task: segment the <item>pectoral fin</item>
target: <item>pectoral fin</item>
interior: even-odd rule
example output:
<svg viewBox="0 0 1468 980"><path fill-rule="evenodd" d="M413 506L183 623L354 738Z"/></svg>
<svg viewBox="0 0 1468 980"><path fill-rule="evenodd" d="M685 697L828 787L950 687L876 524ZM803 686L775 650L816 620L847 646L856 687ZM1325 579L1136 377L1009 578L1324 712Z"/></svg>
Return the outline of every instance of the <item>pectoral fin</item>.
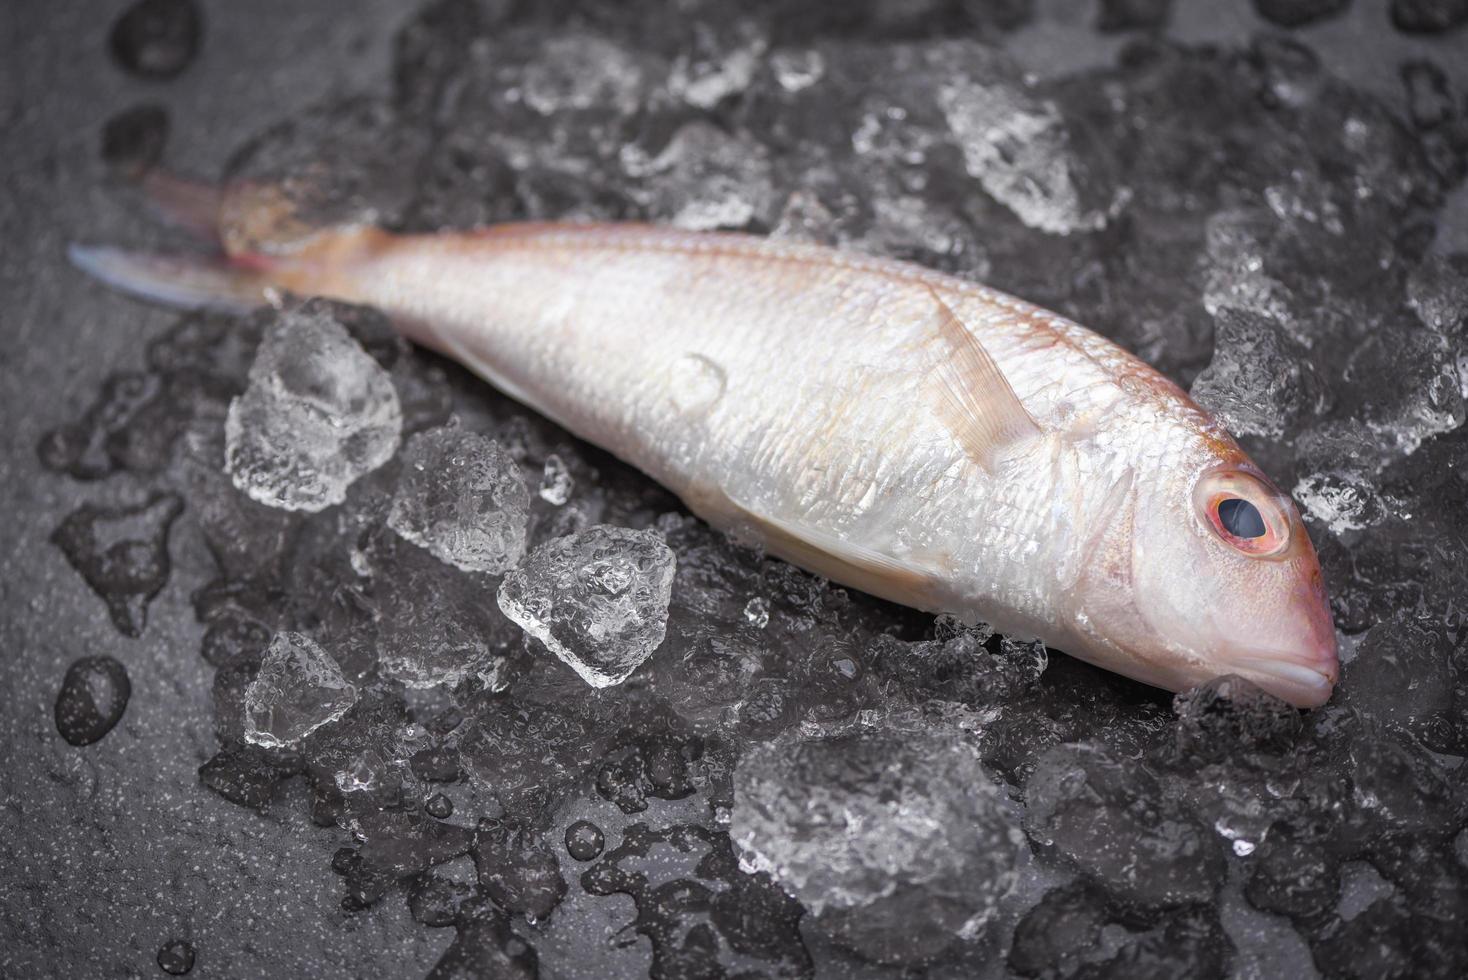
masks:
<svg viewBox="0 0 1468 980"><path fill-rule="evenodd" d="M1040 434L1041 428L1023 405L993 359L974 335L958 318L951 308L933 291L933 298L938 308L938 328L946 353L933 372L931 389L936 414L971 459L986 470L992 471L998 458L1009 448Z"/></svg>

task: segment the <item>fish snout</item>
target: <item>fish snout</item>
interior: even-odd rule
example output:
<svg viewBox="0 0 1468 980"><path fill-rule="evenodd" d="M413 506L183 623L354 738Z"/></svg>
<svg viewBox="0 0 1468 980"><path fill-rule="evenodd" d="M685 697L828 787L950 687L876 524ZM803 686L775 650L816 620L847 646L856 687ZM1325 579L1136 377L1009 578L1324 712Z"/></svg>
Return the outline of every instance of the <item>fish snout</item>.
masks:
<svg viewBox="0 0 1468 980"><path fill-rule="evenodd" d="M1340 672L1337 640L1332 618L1323 588L1318 588L1318 573L1313 587L1301 590L1296 596L1286 621L1280 630L1280 642L1267 651L1240 651L1239 664L1242 673L1266 691L1301 708L1318 708L1328 701Z"/></svg>

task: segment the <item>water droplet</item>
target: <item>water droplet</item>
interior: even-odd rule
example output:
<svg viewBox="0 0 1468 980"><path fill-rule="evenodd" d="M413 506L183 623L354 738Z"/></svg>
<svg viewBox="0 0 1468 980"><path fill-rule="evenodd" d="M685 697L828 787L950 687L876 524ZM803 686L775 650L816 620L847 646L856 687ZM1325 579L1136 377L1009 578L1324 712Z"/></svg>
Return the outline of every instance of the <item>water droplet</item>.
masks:
<svg viewBox="0 0 1468 980"><path fill-rule="evenodd" d="M768 603L762 597L754 597L745 605L744 612L746 620L758 629L766 628L770 617Z"/></svg>
<svg viewBox="0 0 1468 980"><path fill-rule="evenodd" d="M193 0L138 0L116 21L110 36L110 46L113 56L123 68L140 77L162 80L173 78L187 68L197 52L201 30L201 18Z"/></svg>
<svg viewBox="0 0 1468 980"><path fill-rule="evenodd" d="M194 966L196 954L193 946L189 942L182 940L171 940L159 949L157 956L158 966L166 973L172 975L184 975L189 973Z"/></svg>
<svg viewBox="0 0 1468 980"><path fill-rule="evenodd" d="M453 803L444 793L436 793L425 802L425 810L429 815L439 819L445 819L453 814Z"/></svg>
<svg viewBox="0 0 1468 980"><path fill-rule="evenodd" d="M122 111L108 120L103 128L101 154L103 162L117 174L127 179L137 179L156 164L163 150L169 132L169 115L163 107L155 104L144 104Z"/></svg>
<svg viewBox="0 0 1468 980"><path fill-rule="evenodd" d="M670 395L677 408L685 414L701 414L706 412L721 398L726 386L726 375L721 367L702 355L690 353L682 356L672 365L670 381Z"/></svg>
<svg viewBox="0 0 1468 980"><path fill-rule="evenodd" d="M58 731L67 742L75 746L89 745L103 738L123 716L131 693L130 681L123 665L110 656L79 658L68 668L55 705L55 721Z"/></svg>
<svg viewBox="0 0 1468 980"><path fill-rule="evenodd" d="M602 853L605 842L604 835L600 828L589 821L581 820L570 825L565 832L565 845L568 853L577 861L591 861Z"/></svg>

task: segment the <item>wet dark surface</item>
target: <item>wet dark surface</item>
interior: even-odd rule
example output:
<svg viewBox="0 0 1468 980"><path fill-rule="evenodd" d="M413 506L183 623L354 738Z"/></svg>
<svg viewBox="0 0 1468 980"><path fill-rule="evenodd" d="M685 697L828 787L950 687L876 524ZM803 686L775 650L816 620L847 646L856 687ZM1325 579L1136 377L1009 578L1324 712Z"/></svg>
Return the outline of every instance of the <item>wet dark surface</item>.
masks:
<svg viewBox="0 0 1468 980"><path fill-rule="evenodd" d="M511 3L198 5L148 2L125 31L127 6L66 3L0 12L14 84L0 87L5 172L0 490L6 536L0 583L0 975L269 976L1462 976L1468 969L1468 841L1461 761L1468 750L1468 658L1461 610L1468 572L1464 365L1468 350L1468 38L1454 3L1095 3L698 5L676 18L657 6ZM456 423L504 448L490 463L529 487L529 548L601 523L650 531L677 556L665 641L625 682L596 691L499 612L496 563L453 567L399 535L392 515L417 494L402 451L319 512L276 510L238 492L224 472L226 416L274 314L174 316L107 293L64 264L68 240L178 245L121 182L156 160L202 177L330 174L290 185L298 216L426 229L516 218L641 218L821 240L974 276L1072 316L1144 355L1220 414L1307 515L1343 635L1344 678L1330 707L1304 716L1233 679L1171 699L1040 648L850 595L714 535L656 486L438 360L395 341L371 312L319 306L393 383L405 438ZM278 631L307 633L337 662L329 712L288 684L286 745L258 736ZM590 583L643 572L612 560ZM318 398L330 372L294 379ZM292 227L251 229L267 247Z"/></svg>

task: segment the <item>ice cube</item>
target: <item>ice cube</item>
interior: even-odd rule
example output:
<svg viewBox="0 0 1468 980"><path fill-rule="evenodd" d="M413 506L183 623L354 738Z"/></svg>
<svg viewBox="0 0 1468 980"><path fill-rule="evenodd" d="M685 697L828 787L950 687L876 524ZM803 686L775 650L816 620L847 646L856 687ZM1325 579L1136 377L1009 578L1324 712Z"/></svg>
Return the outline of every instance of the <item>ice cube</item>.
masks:
<svg viewBox="0 0 1468 980"><path fill-rule="evenodd" d="M1252 311L1223 306L1215 315L1215 352L1209 365L1195 380L1190 394L1224 423L1234 434L1279 438L1302 418L1318 410L1324 403L1321 384L1303 350L1268 317Z"/></svg>
<svg viewBox="0 0 1468 980"><path fill-rule="evenodd" d="M686 124L675 133L664 150L653 160L643 162L633 153L625 154L624 166L635 175L652 178L645 195L654 213L677 226L693 230L736 229L771 220L776 201L768 149L747 135L733 136L710 124L699 121Z"/></svg>
<svg viewBox="0 0 1468 980"><path fill-rule="evenodd" d="M405 449L402 472L393 499L387 523L396 533L447 563L465 571L500 574L517 564L524 554L529 510L529 494L517 464L497 442L467 430L447 426L412 437Z"/></svg>
<svg viewBox="0 0 1468 980"><path fill-rule="evenodd" d="M1015 930L1008 962L1015 973L1025 977L1133 976L1138 975L1219 978L1235 975L1229 971L1235 948L1214 909L1195 907L1171 910L1158 921L1121 916L1104 895L1083 881L1050 890L1022 919Z"/></svg>
<svg viewBox="0 0 1468 980"><path fill-rule="evenodd" d="M981 921L1012 886L1024 847L1017 814L969 747L952 733L865 732L812 741L790 736L755 747L738 765L731 833L747 870L767 871L817 915L823 928L840 942L885 963L938 954L967 925Z"/></svg>
<svg viewBox="0 0 1468 980"><path fill-rule="evenodd" d="M1453 663L1455 647L1448 629L1431 619L1399 613L1393 620L1377 623L1362 638L1355 657L1346 665L1341 699L1348 705L1392 727L1408 730L1432 751L1462 756L1468 749L1468 718L1457 704Z"/></svg>
<svg viewBox="0 0 1468 980"><path fill-rule="evenodd" d="M1295 298L1287 286L1270 274L1266 261L1271 249L1271 237L1279 232L1280 219L1258 209L1227 209L1210 216L1205 225L1206 259L1206 284L1202 305L1215 316L1227 308L1250 312L1275 320L1288 328L1297 319L1293 313Z"/></svg>
<svg viewBox="0 0 1468 980"><path fill-rule="evenodd" d="M643 71L637 60L624 49L609 39L590 33L571 33L551 37L544 41L524 71L521 92L525 104L542 116L552 116L572 111L609 106L624 114L630 113L638 106L644 84Z"/></svg>
<svg viewBox="0 0 1468 980"><path fill-rule="evenodd" d="M1392 502L1382 496L1373 480L1361 473L1347 470L1336 470L1311 474L1301 478L1293 490L1293 496L1310 516L1324 525L1335 535L1361 530L1380 523L1390 515Z"/></svg>
<svg viewBox="0 0 1468 980"><path fill-rule="evenodd" d="M1353 351L1353 370L1368 378L1370 370L1392 379L1391 391L1378 391L1382 386L1374 386L1367 412L1367 426L1375 435L1374 443L1392 445L1403 455L1414 453L1429 437L1457 429L1468 417L1468 406L1458 360L1457 344L1429 329L1394 330L1389 340L1383 332Z"/></svg>
<svg viewBox="0 0 1468 980"><path fill-rule="evenodd" d="M726 37L709 26L697 32L690 50L681 52L673 63L667 84L669 92L698 109L710 110L722 102L747 90L768 46L768 39L749 21L740 19Z"/></svg>
<svg viewBox="0 0 1468 980"><path fill-rule="evenodd" d="M304 634L286 631L276 634L267 650L258 673L246 689L244 703L245 722L244 737L248 741L267 748L281 748L298 742L319 728L342 717L357 701L357 688L345 679L336 661L312 639Z"/></svg>
<svg viewBox="0 0 1468 980"><path fill-rule="evenodd" d="M1417 313L1424 325L1437 332L1448 336L1461 335L1468 330L1468 255L1456 254L1449 256L1428 256L1410 275L1407 287L1407 302Z"/></svg>
<svg viewBox="0 0 1468 980"><path fill-rule="evenodd" d="M507 616L540 641L595 688L622 683L664 639L676 558L658 533L597 524L582 532L551 540L534 551L525 562L506 576L498 592L499 606Z"/></svg>
<svg viewBox="0 0 1468 980"><path fill-rule="evenodd" d="M1096 743L1060 744L1043 755L1026 786L1025 828L1041 854L1056 856L1093 880L1115 899L1134 909L1158 908L1190 902L1210 903L1225 873L1224 859L1214 834L1166 793L1160 781L1148 770Z"/></svg>
<svg viewBox="0 0 1468 980"><path fill-rule="evenodd" d="M318 511L343 501L350 484L385 463L397 449L402 422L399 400L388 375L346 331L328 303L314 300L279 314L268 327L256 355L246 391L231 402L226 422L226 467L236 487L258 502L288 510Z"/></svg>
<svg viewBox="0 0 1468 980"><path fill-rule="evenodd" d="M1298 711L1237 675L1227 675L1209 681L1175 697L1174 709L1179 719L1176 734L1178 750L1195 766L1252 751L1282 751L1292 744L1301 727Z"/></svg>
<svg viewBox="0 0 1468 980"><path fill-rule="evenodd" d="M1016 70L975 62L976 72L960 71L947 77L937 92L938 101L964 157L966 169L990 195L1011 210L1027 226L1057 234L1099 229L1108 221L1107 211L1088 206L1080 181L1085 169L1073 149L1071 136L1056 104L1027 90Z"/></svg>
<svg viewBox="0 0 1468 980"><path fill-rule="evenodd" d="M824 58L819 50L811 49L784 49L771 54L769 58L769 67L780 87L790 93L798 92L819 82L825 73L825 65Z"/></svg>
<svg viewBox="0 0 1468 980"><path fill-rule="evenodd" d="M1333 906L1340 893L1339 863L1324 845L1314 840L1300 840L1289 834L1279 833L1270 835L1251 856L1252 873L1244 888L1247 901L1256 908L1306 920L1319 916Z"/></svg>
<svg viewBox="0 0 1468 980"><path fill-rule="evenodd" d="M473 677L492 690L501 686L502 652L520 639L518 631L486 602L486 585L479 576L465 574L395 535L387 534L370 553L373 583L363 600L371 618L362 625L359 642L377 650L380 670L410 688L451 687Z"/></svg>

